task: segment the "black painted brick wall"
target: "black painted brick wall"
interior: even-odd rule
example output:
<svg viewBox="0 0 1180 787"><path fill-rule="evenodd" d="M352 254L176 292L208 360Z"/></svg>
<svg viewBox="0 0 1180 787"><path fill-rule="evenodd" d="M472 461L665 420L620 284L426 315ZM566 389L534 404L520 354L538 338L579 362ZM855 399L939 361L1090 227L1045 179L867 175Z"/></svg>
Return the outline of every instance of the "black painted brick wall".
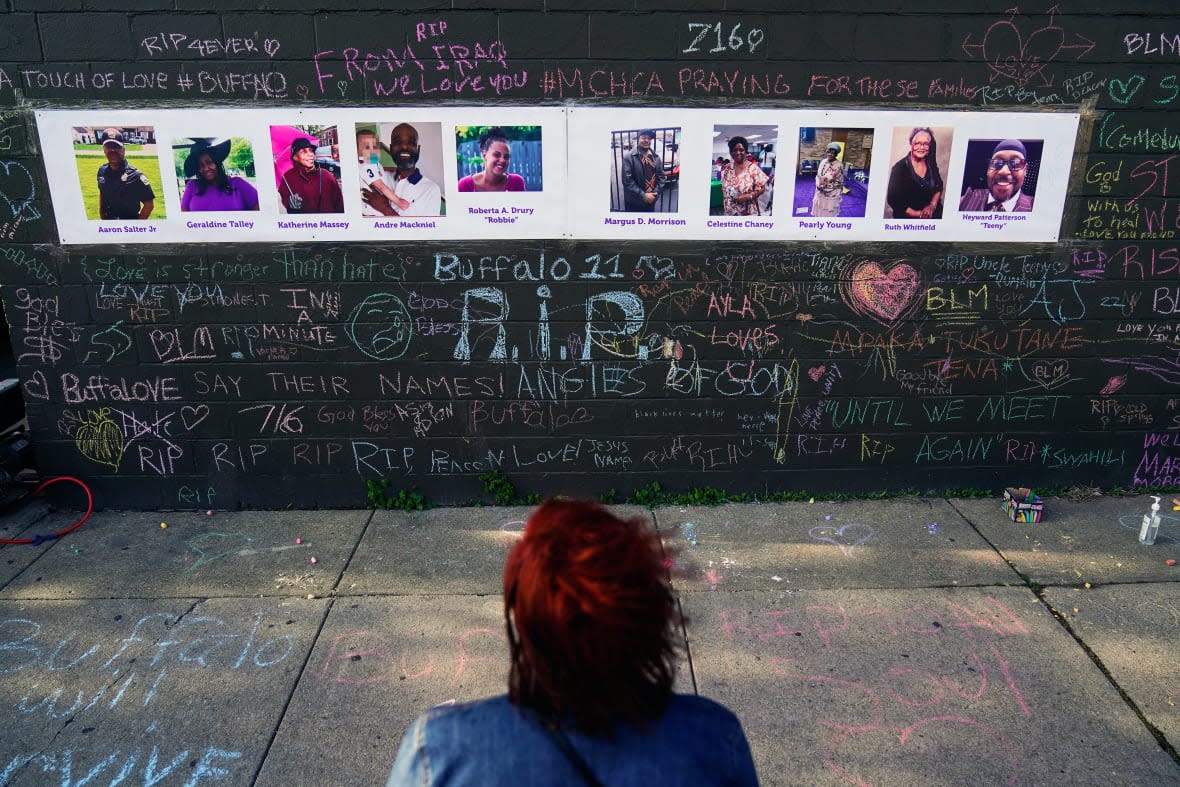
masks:
<svg viewBox="0 0 1180 787"><path fill-rule="evenodd" d="M481 497L480 473L498 469L523 493L626 494L655 480L670 489L709 486L740 492L992 488L1010 485L1178 486L1180 449L1173 446L1180 396L1180 121L1179 48L1180 14L1163 3L1070 2L1049 12L1009 15L1003 2L948 12L945 3L815 2L783 11L779 2L566 0L356 2L343 9L315 0L145 0L113 6L82 0L9 0L0 11L0 284L42 470L86 477L103 507L363 506L366 480L382 479L447 503ZM501 99L514 104L605 104L963 109L1069 107L1084 113L1060 243L1015 245L926 244L521 242L236 246L64 248L58 245L32 112L41 107L381 105L370 84L350 81L343 94L319 92L311 62L318 52L414 45L416 24L441 22L451 42L499 40L529 85ZM376 292L398 298L413 321L413 335L403 358L383 363L363 355L348 330L351 312ZM455 360L465 296L474 287L494 287L512 308L503 330L517 361L491 361L495 327L470 326L471 360ZM281 73L287 89L275 95L199 95L176 78L201 72ZM912 269L903 315L874 313L851 280ZM725 52L689 51L702 24L760 34L759 45ZM751 97L706 87L708 72L737 70L784 87L778 95ZM621 316L599 297L614 290L642 303L642 332L617 338ZM854 87L862 77L914 82L913 98L880 99ZM192 41L250 37L262 51L204 52ZM121 87L137 73L165 73L165 88L131 91ZM847 77L852 89L831 95L812 85L814 76ZM596 95L595 70L637 87ZM294 298L313 302L310 334L286 305ZM547 347L541 344L539 281L549 284ZM455 255L465 276L438 275ZM1003 66L1005 56L1026 61L1022 73ZM619 278L587 278L596 264ZM175 33L185 48L163 45Z"/></svg>

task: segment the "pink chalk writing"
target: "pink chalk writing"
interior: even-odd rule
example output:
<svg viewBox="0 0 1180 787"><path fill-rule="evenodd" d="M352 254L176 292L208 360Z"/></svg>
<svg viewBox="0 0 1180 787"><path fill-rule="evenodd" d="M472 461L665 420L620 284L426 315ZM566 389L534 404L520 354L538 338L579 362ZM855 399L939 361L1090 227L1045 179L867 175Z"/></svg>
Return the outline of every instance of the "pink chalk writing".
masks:
<svg viewBox="0 0 1180 787"><path fill-rule="evenodd" d="M365 50L355 47L319 51L313 57L317 86L321 94L356 82L368 84L375 96L477 95L502 95L528 85L528 72L510 65L504 44L498 39L468 43L438 41L447 28L444 22L418 25L417 40L401 49ZM432 43L423 43L428 37Z"/></svg>
<svg viewBox="0 0 1180 787"><path fill-rule="evenodd" d="M323 665L314 673L323 681L355 686L364 686L424 678L434 675L441 659L436 654L414 654L409 647L397 648L385 634L364 630L359 630L333 637ZM463 675L477 665L504 663L506 656L503 646L504 632L484 627L469 628L461 633L455 643L454 667L447 685L456 687ZM486 655L492 650L496 655Z"/></svg>
<svg viewBox="0 0 1180 787"><path fill-rule="evenodd" d="M1022 772L1022 757L1016 736L1002 727L1003 721L1032 719L1035 711L1020 686L1007 643L1030 636L1029 628L998 599L990 596L960 602L948 600L939 605L850 609L840 605L817 605L752 612L740 609L722 609L720 629L729 639L755 649L769 647L769 678L789 681L812 700L796 706L815 709L813 723L822 730L824 766L842 780L859 786L891 781L878 753L895 750L910 763L915 758L932 758L921 766L936 775L943 766L937 758L940 743L959 746L968 741L973 750L989 752L994 774L1007 784L1016 784ZM839 658L842 650L859 651L868 639L877 643L883 636L897 656L877 663ZM943 649L953 644L966 647L965 655L947 658Z"/></svg>
<svg viewBox="0 0 1180 787"><path fill-rule="evenodd" d="M1095 42L1075 32L1071 37L1056 21L1057 6L1053 6L1045 12L1045 18L1026 25L1024 30L1017 23L1018 10L1014 8L1006 11L1007 17L995 20L987 29L981 42L976 43L970 33L964 37L962 48L966 56L985 61L992 73L992 79L1005 78L1022 87L1037 77L1044 87L1052 87L1054 79L1044 71L1048 65L1059 58L1081 59L1095 47ZM1026 29L1039 24L1033 31Z"/></svg>

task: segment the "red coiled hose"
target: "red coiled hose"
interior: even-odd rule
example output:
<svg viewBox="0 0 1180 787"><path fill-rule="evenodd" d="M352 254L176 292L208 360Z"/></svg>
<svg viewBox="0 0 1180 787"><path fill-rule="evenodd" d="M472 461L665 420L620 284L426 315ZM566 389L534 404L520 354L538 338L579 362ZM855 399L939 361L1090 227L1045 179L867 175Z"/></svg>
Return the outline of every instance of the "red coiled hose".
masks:
<svg viewBox="0 0 1180 787"><path fill-rule="evenodd" d="M32 495L36 495L46 488L59 482L66 481L79 485L86 495L87 507L84 514L70 526L57 532L49 534L38 534L30 538L14 539L0 539L0 544L23 544L38 545L42 543L60 538L75 530L88 520L93 511L93 495L87 484L76 477L68 476L60 476L43 481L33 490Z"/></svg>

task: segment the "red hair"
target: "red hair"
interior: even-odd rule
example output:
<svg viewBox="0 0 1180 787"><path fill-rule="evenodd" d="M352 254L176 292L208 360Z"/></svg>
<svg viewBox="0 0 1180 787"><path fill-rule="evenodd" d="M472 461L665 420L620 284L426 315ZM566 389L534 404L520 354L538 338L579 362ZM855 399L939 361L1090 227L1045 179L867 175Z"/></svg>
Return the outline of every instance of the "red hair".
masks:
<svg viewBox="0 0 1180 787"><path fill-rule="evenodd" d="M596 503L550 500L541 504L528 519L523 536L510 553L504 572L504 604L512 660L509 678L509 701L529 708L552 720L571 718L580 732L609 735L620 718L640 727L662 715L670 698L678 640L675 629L681 618L668 580L659 534L641 518L622 520Z"/></svg>

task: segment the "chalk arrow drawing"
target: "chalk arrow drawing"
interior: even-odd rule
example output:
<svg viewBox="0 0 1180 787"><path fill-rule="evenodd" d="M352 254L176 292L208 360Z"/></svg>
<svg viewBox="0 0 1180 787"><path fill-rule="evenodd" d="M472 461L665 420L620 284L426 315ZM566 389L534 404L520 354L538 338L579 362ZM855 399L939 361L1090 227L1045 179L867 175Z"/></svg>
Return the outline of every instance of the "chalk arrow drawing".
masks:
<svg viewBox="0 0 1180 787"><path fill-rule="evenodd" d="M1067 32L1054 20L1060 8L1054 5L1045 12L1045 20L1041 26L1025 35L1015 21L1020 12L1016 6L1006 10L1007 18L997 20L988 27L981 42L975 42L970 32L963 38L962 49L968 57L985 60L991 71L989 81L1005 78L1022 87L1039 76L1041 85L1048 87L1053 86L1053 79L1044 71L1047 65L1060 57L1082 58L1096 46L1095 42L1077 33L1067 40Z"/></svg>

